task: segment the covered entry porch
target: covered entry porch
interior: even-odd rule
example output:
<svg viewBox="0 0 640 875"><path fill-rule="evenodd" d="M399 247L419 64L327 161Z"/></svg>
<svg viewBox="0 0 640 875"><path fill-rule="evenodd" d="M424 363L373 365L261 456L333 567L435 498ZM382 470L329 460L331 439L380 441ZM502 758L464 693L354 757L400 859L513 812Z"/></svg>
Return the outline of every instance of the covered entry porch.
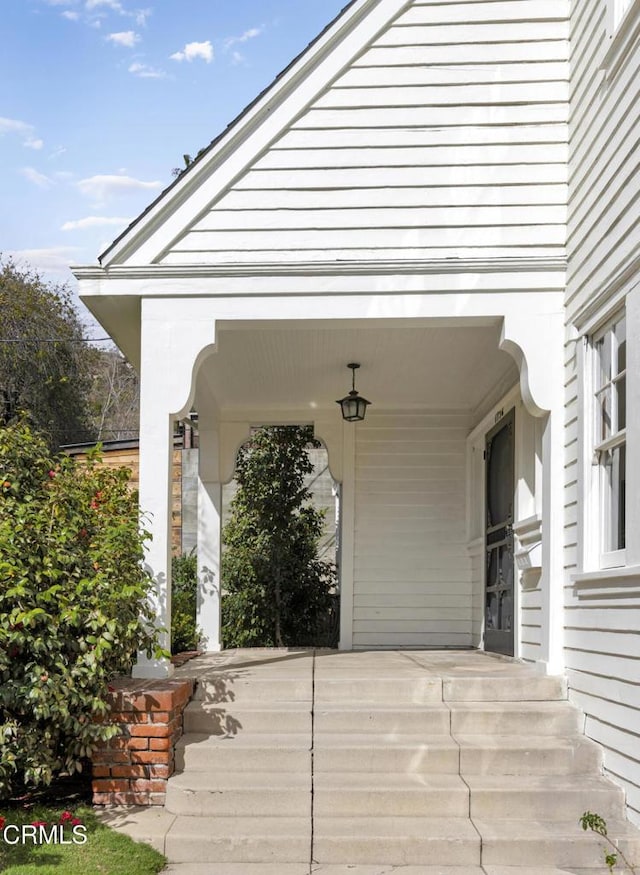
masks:
<svg viewBox="0 0 640 875"><path fill-rule="evenodd" d="M341 490L341 649L417 647L483 647L485 639L485 436L501 417L515 410L513 505L509 526L523 525L537 554L527 587L513 586L513 652L552 672L561 668L561 558L558 553L562 506L557 489L562 473L562 388L552 380L562 355L561 306L556 294L519 293L503 294L282 295L278 297L167 295L142 298L140 311L141 421L140 507L152 511L153 543L147 559L158 584L157 605L161 625L170 626L169 465L170 437L174 421L197 410L200 430L199 516L199 624L205 650L221 650L220 627L221 486L232 478L237 450L257 424L309 422L328 449L330 469ZM365 422L343 423L335 400L350 388L349 360L361 362L357 387L373 402ZM141 675L168 672L167 665L140 660L136 672Z"/></svg>

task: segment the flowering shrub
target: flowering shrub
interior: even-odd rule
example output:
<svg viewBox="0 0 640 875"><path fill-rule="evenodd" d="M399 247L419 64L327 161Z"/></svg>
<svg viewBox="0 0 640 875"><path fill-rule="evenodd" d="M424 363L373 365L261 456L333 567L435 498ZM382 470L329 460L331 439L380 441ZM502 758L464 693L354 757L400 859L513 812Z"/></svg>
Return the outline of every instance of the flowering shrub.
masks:
<svg viewBox="0 0 640 875"><path fill-rule="evenodd" d="M97 742L112 737L119 730L105 722L95 722L108 712L105 700L109 680L116 674L128 673L137 649L159 656L160 652L147 597L152 581L142 564L147 533L141 530L136 495L127 487L129 470L101 468L97 451L82 465L65 456L52 457L44 440L21 422L0 429L0 799L19 789L50 783L55 775L79 770Z"/></svg>

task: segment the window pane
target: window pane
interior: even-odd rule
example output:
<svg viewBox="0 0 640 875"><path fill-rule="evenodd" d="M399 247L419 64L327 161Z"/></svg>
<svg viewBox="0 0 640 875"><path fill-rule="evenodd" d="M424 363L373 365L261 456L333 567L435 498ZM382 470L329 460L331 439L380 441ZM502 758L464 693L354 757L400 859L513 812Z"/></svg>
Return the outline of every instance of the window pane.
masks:
<svg viewBox="0 0 640 875"><path fill-rule="evenodd" d="M606 482L605 487L606 492L604 509L605 515L605 541L604 548L605 552L625 549L625 508L626 486L626 450L625 445L618 447L606 454L606 462L604 468Z"/></svg>
<svg viewBox="0 0 640 875"><path fill-rule="evenodd" d="M612 387L609 385L598 394L596 398L598 409L598 414L596 438L596 444L606 440L611 436L611 395Z"/></svg>
<svg viewBox="0 0 640 875"><path fill-rule="evenodd" d="M597 361L598 366L596 380L596 388L600 388L610 381L611 377L611 334L608 330L605 335L597 341L596 345Z"/></svg>
<svg viewBox="0 0 640 875"><path fill-rule="evenodd" d="M626 428L626 377L622 377L616 382L615 387L617 403L617 426L616 430L620 430Z"/></svg>
<svg viewBox="0 0 640 875"><path fill-rule="evenodd" d="M617 351L617 365L615 373L619 373L626 369L626 324L625 319L623 319L615 325L614 329Z"/></svg>

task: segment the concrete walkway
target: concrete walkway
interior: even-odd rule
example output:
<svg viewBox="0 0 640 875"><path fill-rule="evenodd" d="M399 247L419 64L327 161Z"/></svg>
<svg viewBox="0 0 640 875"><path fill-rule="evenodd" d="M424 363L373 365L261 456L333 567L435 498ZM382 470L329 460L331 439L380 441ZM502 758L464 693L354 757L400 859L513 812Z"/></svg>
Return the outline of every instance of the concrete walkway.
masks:
<svg viewBox="0 0 640 875"><path fill-rule="evenodd" d="M165 809L132 809L104 812L105 822L162 850L171 861L166 875L486 875L606 875L600 839L581 830L577 820L586 808L601 814L632 857L640 861L640 838L624 820L622 791L602 777L600 750L581 735L581 715L567 703L564 680L544 677L516 661L471 651L373 651L365 652L250 650L206 655L181 666L177 675L198 678L196 696L185 712L185 734L176 751L177 774L170 780Z"/></svg>

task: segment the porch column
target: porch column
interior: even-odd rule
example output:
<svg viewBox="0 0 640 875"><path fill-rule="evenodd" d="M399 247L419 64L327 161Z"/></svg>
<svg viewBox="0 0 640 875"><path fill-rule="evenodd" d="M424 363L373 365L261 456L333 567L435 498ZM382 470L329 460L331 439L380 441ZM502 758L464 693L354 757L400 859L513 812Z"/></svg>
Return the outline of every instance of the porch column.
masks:
<svg viewBox="0 0 640 875"><path fill-rule="evenodd" d="M220 431L213 425L208 411L199 412L199 442L197 576L198 584L196 621L201 634L199 647L209 652L222 650L221 633L221 550L222 490L220 474Z"/></svg>
<svg viewBox="0 0 640 875"><path fill-rule="evenodd" d="M353 610L354 588L355 511L355 425L344 422L343 427L343 477L341 489L340 526L340 624L339 650L351 650L353 646Z"/></svg>
<svg viewBox="0 0 640 875"><path fill-rule="evenodd" d="M153 577L155 584L150 600L157 617L157 624L165 630L160 635L161 647L170 650L171 594L171 493L172 437L173 431L171 415L158 403L153 381L145 378L146 368L144 362L141 371L139 500L141 512L150 514L143 521L142 526L151 531L152 539L147 545L145 564ZM136 678L156 678L167 677L173 674L173 666L168 659L147 658L146 654L139 652L132 674Z"/></svg>
<svg viewBox="0 0 640 875"><path fill-rule="evenodd" d="M546 418L543 429L542 444L543 498L542 521L542 576L541 580L542 598L542 657L545 663L542 667L547 674L561 674L564 670L564 580L563 557L564 519L563 492L564 476L564 405L558 405Z"/></svg>
<svg viewBox="0 0 640 875"><path fill-rule="evenodd" d="M215 338L215 324L213 320L195 319L186 312L183 301L152 298L144 298L141 303L140 418L140 507L143 514L149 514L143 524L152 532L153 540L148 544L146 562L155 582L155 590L150 599L156 612L158 626L165 629L160 638L163 647L169 651L171 620L171 477L173 419L186 415L191 408L193 397L193 375L197 370L198 364L211 347ZM139 654L133 673L135 677L167 677L173 673L173 667L168 659L148 660L144 654Z"/></svg>

